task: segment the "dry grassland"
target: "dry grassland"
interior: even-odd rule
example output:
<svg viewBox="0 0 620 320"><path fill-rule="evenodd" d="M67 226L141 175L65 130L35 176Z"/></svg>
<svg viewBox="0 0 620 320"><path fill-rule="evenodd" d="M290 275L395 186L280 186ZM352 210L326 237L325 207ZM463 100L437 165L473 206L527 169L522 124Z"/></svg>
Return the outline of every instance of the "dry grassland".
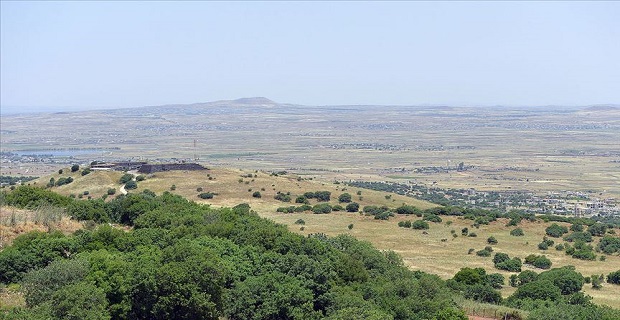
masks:
<svg viewBox="0 0 620 320"><path fill-rule="evenodd" d="M545 254L552 262L554 267L572 265L585 276L596 274L607 274L620 268L620 255L607 256L606 261L585 261L572 258L553 248L546 251L538 250L537 245L541 242L548 224L543 222L522 222L520 226L525 232L525 236L515 237L508 233L516 227L506 227L507 220L501 219L488 225L481 225L479 229L472 228L472 221L454 217L443 217L443 223L432 223L427 235L420 230L401 228L397 226L398 221L420 219L414 216L396 216L387 221L382 221L356 213L334 213L326 215L319 215L308 213L285 214L270 212L260 212L261 215L279 223L288 225L290 230L305 235L313 233L324 233L329 235L350 234L359 239L369 241L378 249L395 251L401 255L405 263L412 269L437 274L445 279L450 278L463 267L483 267L490 273L502 273L507 279L512 273L495 269L491 257L480 257L474 254L467 254L470 248L480 250L487 246L486 239L492 235L498 240L498 244L492 246L495 252L502 252L522 258L530 254ZM620 308L620 286L607 284L600 290L593 290L586 283L584 291L593 297L595 302ZM463 227L468 227L470 231L476 233L478 237L465 237L460 235ZM509 296L515 289L505 285L502 295ZM304 230L300 230L300 226L293 223L299 219L305 220ZM539 272L544 271L523 265L525 269L529 269ZM452 237L450 230L456 230L457 238ZM351 223L355 224L352 230L348 230L347 226ZM558 243L562 243L562 239L554 239ZM446 221L453 221L450 226ZM441 239L447 239L444 243Z"/></svg>

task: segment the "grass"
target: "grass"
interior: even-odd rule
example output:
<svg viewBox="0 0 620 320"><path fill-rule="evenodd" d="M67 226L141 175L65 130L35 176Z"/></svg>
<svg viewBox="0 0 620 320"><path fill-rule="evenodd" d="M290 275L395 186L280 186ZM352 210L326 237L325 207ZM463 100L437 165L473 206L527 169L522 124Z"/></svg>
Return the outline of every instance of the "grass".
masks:
<svg viewBox="0 0 620 320"><path fill-rule="evenodd" d="M75 221L64 215L64 211L62 209L50 207L43 207L36 210L27 210L6 206L0 206L0 250L5 247L11 244L13 239L21 234L33 231L42 231L46 232L52 230L59 230L66 234L71 233L83 227L82 223Z"/></svg>

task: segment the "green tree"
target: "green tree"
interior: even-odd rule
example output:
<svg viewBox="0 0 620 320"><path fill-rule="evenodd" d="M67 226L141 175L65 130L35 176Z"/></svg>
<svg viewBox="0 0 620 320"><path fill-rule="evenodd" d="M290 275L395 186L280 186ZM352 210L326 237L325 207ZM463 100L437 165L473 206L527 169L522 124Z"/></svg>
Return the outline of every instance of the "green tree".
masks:
<svg viewBox="0 0 620 320"><path fill-rule="evenodd" d="M80 166L77 164L75 164L71 166L71 172L77 172L79 170Z"/></svg>
<svg viewBox="0 0 620 320"><path fill-rule="evenodd" d="M99 320L110 319L110 316L107 310L108 305L105 294L101 289L88 282L80 282L82 283L71 284L63 287L51 295L49 303L51 307L51 316L56 319L80 320L85 319Z"/></svg>

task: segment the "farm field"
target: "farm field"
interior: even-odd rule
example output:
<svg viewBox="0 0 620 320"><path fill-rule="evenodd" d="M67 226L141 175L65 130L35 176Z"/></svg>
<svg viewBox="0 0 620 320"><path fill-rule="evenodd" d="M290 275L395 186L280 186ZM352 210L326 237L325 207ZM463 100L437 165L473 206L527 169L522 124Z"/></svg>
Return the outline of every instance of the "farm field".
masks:
<svg viewBox="0 0 620 320"><path fill-rule="evenodd" d="M285 170L328 180L363 179L368 178L397 181L408 180L444 188L475 188L479 190L526 190L541 193L569 190L604 197L620 197L620 109L612 107L548 108L483 108L461 107L387 106L306 106L278 103L262 98L194 104L68 113L2 116L2 152L61 152L63 161L88 163L94 160L129 160L168 161L199 158L198 162L210 167L239 168L249 170ZM53 165L49 162L9 162L3 159L1 172L14 175L41 172L38 167ZM454 170L462 162L465 170Z"/></svg>

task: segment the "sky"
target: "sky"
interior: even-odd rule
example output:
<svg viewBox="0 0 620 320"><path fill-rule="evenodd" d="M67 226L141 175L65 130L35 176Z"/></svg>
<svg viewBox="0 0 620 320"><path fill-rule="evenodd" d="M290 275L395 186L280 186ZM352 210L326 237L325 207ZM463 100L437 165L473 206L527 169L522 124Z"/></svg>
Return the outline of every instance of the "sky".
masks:
<svg viewBox="0 0 620 320"><path fill-rule="evenodd" d="M131 107L202 102L260 96L279 102L309 105L376 104L383 105L493 105L522 106L620 104L620 2L207 2L124 2L47 2L2 1L0 25L0 105L3 113L19 110L57 111L62 110Z"/></svg>

